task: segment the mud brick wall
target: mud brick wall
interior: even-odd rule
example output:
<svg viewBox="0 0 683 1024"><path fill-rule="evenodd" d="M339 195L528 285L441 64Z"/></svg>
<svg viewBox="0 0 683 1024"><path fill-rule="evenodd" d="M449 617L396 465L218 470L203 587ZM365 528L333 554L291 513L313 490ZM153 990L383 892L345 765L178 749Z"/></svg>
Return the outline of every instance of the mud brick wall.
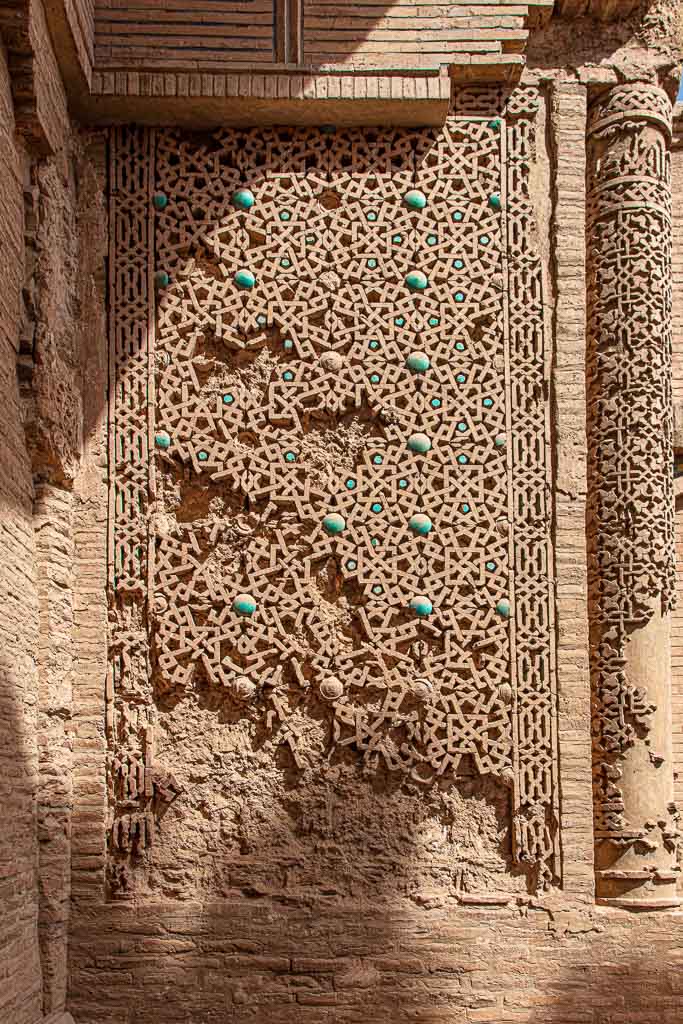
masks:
<svg viewBox="0 0 683 1024"><path fill-rule="evenodd" d="M38 945L38 845L36 811L38 776L37 719L38 680L37 669L38 600L35 575L32 512L32 471L25 440L17 370L24 276L24 210L25 156L15 143L13 111L5 52L0 53L0 243L3 255L3 287L0 293L0 371L3 400L0 415L0 499L3 509L0 534L3 556L0 568L0 600L4 609L0 628L0 801L3 822L0 839L0 1018L20 1024L33 1024L41 1015L42 985Z"/></svg>
<svg viewBox="0 0 683 1024"><path fill-rule="evenodd" d="M82 405L101 307L87 255L98 250L97 231L92 229L103 181L95 182L86 142L73 130L42 4L32 5L26 29L34 51L22 64L34 91L32 101L21 104L20 133L15 132L17 55L1 50L2 109L0 119L0 243L4 273L0 299L2 394L0 445L3 560L0 575L3 612L0 628L0 803L3 820L0 854L0 1018L6 1024L31 1024L65 1009L67 984L67 938L71 892L72 725L71 707L74 670L73 543L72 505L84 432L92 416ZM15 74L12 97L8 59ZM96 259L101 278L102 252Z"/></svg>
<svg viewBox="0 0 683 1024"><path fill-rule="evenodd" d="M189 4L174 0L163 5L163 10L144 2L132 3L119 0L98 0L95 5L95 55L99 67L118 64L162 67L205 68L233 63L269 63L275 59L275 8L273 0L245 0L239 3L194 2Z"/></svg>
<svg viewBox="0 0 683 1024"><path fill-rule="evenodd" d="M66 5L71 14L71 20L75 35L77 35L77 47L91 65L94 57L95 6L95 0L75 0L71 3Z"/></svg>
<svg viewBox="0 0 683 1024"><path fill-rule="evenodd" d="M158 904L154 909L94 908L81 917L73 939L74 993L70 1008L79 1024L187 1024L187 1020L269 1024L393 1024L679 1024L683 987L680 946L674 938L679 916L633 917L626 912L586 913L529 907L460 910L447 900L428 907L380 908L362 901L343 905L324 900L305 907L271 903L257 898L197 907Z"/></svg>
<svg viewBox="0 0 683 1024"><path fill-rule="evenodd" d="M434 68L455 58L482 63L502 54L523 52L528 35L529 13L534 4L489 3L482 5L398 2L394 4L379 0L349 6L321 0L248 0L238 3L207 0L185 3L175 0L162 6L124 0L99 0L95 4L95 60L100 71L117 66L211 71L228 65L267 64L275 61L324 68ZM284 37L288 39L285 58Z"/></svg>
<svg viewBox="0 0 683 1024"><path fill-rule="evenodd" d="M452 59L455 54L476 54L481 60L486 55L523 51L527 36L527 7L518 5L514 7L502 3L473 8L469 5L429 3L425 4L372 2L346 7L327 0L304 0L303 20L304 62L319 66L437 66Z"/></svg>

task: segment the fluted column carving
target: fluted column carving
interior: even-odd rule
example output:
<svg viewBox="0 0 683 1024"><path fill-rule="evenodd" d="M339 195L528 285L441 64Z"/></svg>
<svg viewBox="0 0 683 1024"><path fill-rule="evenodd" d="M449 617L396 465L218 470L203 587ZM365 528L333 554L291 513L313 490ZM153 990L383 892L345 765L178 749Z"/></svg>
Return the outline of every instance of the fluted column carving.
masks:
<svg viewBox="0 0 683 1024"><path fill-rule="evenodd" d="M588 522L596 884L598 900L640 909L666 907L676 903L677 815L673 800L671 720L670 616L674 592L671 358L671 200L670 173L671 105L665 93L654 85L622 85L603 93L590 109L588 132L588 351L587 362L589 477Z"/></svg>

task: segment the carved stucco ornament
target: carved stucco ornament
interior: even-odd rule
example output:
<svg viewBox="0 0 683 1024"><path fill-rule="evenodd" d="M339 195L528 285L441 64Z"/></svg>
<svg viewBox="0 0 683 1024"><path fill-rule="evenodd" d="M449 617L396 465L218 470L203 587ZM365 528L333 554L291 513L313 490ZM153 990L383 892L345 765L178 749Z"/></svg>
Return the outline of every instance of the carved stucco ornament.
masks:
<svg viewBox="0 0 683 1024"><path fill-rule="evenodd" d="M285 748L295 770L308 763L306 722L323 717L333 754L351 756L368 772L402 774L410 787L454 782L462 764L509 787L511 844L515 863L526 865L531 889L546 887L560 875L551 576L547 524L551 520L546 403L548 354L541 257L534 245L530 183L539 93L530 87L504 95L496 88L456 91L453 108L435 147L434 131L337 129L332 145L315 129L220 130L202 139L176 131L117 128L112 131L111 222L115 238L111 274L113 453L110 589L112 604L111 720L130 723L125 733L108 728L110 749L141 757L143 717L204 688ZM120 824L125 808L111 786L110 880L123 857L152 858L147 846ZM420 186L431 221L420 253L411 244L422 215L402 201L408 185ZM321 459L321 433L338 434L355 423L353 450ZM403 282L415 266L425 267L429 287L412 291ZM247 182L255 197L247 213L232 198ZM157 265L170 277L157 294L149 286ZM164 529L155 529L154 510L170 509ZM168 202L154 212L151 197L162 188ZM506 620L495 609L504 599L510 607ZM167 447L152 444L161 431L169 437ZM133 647L127 617L138 625ZM192 500L176 515L184 493Z"/></svg>
<svg viewBox="0 0 683 1024"><path fill-rule="evenodd" d="M674 805L671 736L670 617L675 586L672 481L671 326L671 207L670 174L671 104L663 91L648 84L621 85L600 96L590 110L588 132L588 356L587 360L589 480L588 493L589 597L597 896L602 901L634 908L655 908L676 905L677 812Z"/></svg>

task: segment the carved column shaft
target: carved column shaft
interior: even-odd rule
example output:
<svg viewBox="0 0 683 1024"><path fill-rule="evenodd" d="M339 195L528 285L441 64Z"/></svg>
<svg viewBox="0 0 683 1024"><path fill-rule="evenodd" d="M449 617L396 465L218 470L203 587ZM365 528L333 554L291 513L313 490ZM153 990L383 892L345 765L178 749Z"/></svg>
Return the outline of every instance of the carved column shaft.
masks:
<svg viewBox="0 0 683 1024"><path fill-rule="evenodd" d="M589 604L591 651L596 886L598 900L636 908L657 908L676 904L676 814L674 805L671 730L670 614L674 591L671 360L671 204L669 151L672 108L665 93L654 86L639 84L617 87L602 95L590 111L588 134L588 296Z"/></svg>

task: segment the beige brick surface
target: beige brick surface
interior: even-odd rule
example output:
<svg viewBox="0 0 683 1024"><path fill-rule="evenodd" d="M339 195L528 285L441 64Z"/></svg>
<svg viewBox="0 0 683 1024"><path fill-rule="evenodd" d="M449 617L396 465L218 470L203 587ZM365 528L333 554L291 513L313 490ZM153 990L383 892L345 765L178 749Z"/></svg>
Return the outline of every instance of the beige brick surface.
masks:
<svg viewBox="0 0 683 1024"><path fill-rule="evenodd" d="M0 805L2 824L0 831L0 1020L9 1024L33 1024L40 1018L42 997L38 942L38 843L36 819L37 761L37 673L36 668L38 609L34 562L31 466L26 447L16 368L21 318L21 292L24 281L24 154L13 136L14 122L6 56L0 51L0 246L3 262L3 286L0 290L0 390L3 397L0 411L0 548L2 556L0 563Z"/></svg>

